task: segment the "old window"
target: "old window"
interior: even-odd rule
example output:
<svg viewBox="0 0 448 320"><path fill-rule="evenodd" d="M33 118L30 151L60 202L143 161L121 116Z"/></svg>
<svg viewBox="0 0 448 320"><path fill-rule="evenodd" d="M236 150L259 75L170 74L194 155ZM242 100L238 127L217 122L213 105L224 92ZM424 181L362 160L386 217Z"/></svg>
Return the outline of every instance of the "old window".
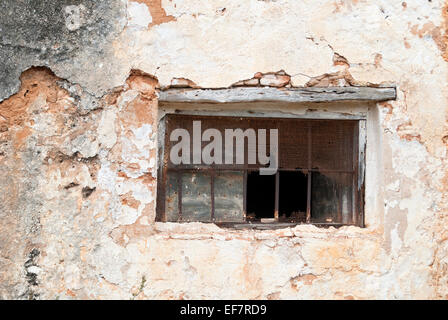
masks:
<svg viewBox="0 0 448 320"><path fill-rule="evenodd" d="M159 172L157 221L186 222L197 221L238 226L263 225L288 225L302 223L309 223L321 225L352 225L363 226L363 216L365 120L343 120L215 116L168 114L163 118L165 132L162 144L162 159ZM276 170L261 171L272 167ZM277 136L269 135L276 130ZM276 150L277 158L271 153ZM214 160L206 159L207 154ZM179 148L181 142L185 148ZM177 160L173 161L173 154Z"/></svg>

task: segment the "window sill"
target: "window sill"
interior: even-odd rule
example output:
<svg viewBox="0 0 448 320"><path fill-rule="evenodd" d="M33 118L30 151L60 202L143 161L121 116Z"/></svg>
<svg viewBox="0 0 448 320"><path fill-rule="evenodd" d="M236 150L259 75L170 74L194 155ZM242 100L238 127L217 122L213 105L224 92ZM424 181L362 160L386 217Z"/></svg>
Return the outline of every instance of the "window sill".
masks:
<svg viewBox="0 0 448 320"><path fill-rule="evenodd" d="M222 224L194 222L156 222L154 228L160 240L218 240L222 241L237 240L245 240L249 241L258 240L277 240L281 238L291 239L293 241L302 241L299 239L317 239L333 241L337 239L359 238L373 239L381 236L379 230L346 225L336 227L329 225L321 227L311 224L283 223L271 224L263 224L262 229L255 228L245 223L238 223L241 227L237 228Z"/></svg>

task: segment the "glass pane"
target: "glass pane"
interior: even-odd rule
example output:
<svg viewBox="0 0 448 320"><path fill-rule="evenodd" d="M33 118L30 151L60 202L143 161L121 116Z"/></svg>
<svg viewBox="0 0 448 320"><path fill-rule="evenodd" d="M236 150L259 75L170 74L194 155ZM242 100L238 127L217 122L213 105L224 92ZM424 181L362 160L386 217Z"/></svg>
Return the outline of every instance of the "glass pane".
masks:
<svg viewBox="0 0 448 320"><path fill-rule="evenodd" d="M215 205L215 218L217 222L241 222L245 220L243 213L243 199L244 177L244 172L220 172L215 177L214 185Z"/></svg>
<svg viewBox="0 0 448 320"><path fill-rule="evenodd" d="M317 223L352 223L352 217L351 219L353 199L352 174L342 173L329 173L313 172L312 177L311 213L312 222Z"/></svg>
<svg viewBox="0 0 448 320"><path fill-rule="evenodd" d="M174 222L178 221L179 216L178 215L178 172L167 172L166 193L165 209L166 217L167 222Z"/></svg>
<svg viewBox="0 0 448 320"><path fill-rule="evenodd" d="M209 173L193 172L184 172L182 175L182 221L211 221L211 179Z"/></svg>

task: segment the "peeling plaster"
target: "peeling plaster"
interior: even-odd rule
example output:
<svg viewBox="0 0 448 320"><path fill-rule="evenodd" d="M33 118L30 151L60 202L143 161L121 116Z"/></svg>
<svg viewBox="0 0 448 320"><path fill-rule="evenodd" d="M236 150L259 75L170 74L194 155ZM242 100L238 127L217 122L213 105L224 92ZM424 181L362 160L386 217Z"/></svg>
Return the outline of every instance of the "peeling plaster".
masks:
<svg viewBox="0 0 448 320"><path fill-rule="evenodd" d="M143 0L132 2L36 1L25 3L22 12L13 1L2 1L0 25L3 37L0 43L1 68L0 93L0 162L4 171L0 180L0 241L1 255L0 298L41 299L99 299L103 298L142 299L230 299L247 298L288 299L378 299L447 298L447 175L447 120L446 5L442 0L422 3L379 1L250 1L244 2ZM366 228L348 227L324 229L309 225L266 231L224 229L201 223L176 224L155 222L156 178L159 109L156 90L171 87L227 88L233 86L380 86L397 84L398 100L367 106L367 118ZM311 105L279 110L285 114L306 114ZM236 106L216 107L215 111L233 113ZM317 106L332 112L340 112L340 106ZM259 110L272 110L272 105L261 105ZM351 105L344 110L360 111ZM40 64L51 69L31 67Z"/></svg>

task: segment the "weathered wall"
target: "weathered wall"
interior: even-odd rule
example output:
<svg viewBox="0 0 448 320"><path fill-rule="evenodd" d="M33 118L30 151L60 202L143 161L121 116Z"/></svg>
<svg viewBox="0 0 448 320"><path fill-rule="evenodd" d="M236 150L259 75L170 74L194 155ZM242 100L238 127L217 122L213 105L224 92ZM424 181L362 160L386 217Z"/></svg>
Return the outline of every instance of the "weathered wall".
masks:
<svg viewBox="0 0 448 320"><path fill-rule="evenodd" d="M448 298L448 265L447 78L447 5L442 1L280 1L184 1L176 0L96 1L5 1L0 4L0 163L0 298L125 298L423 298ZM157 130L158 108L156 88L184 84L202 87L222 87L259 84L259 76L262 84L302 86L355 85L397 85L398 99L369 108L366 216L367 228L320 229L310 225L273 231L229 231L212 225L155 223ZM268 74L284 70L279 76Z"/></svg>

